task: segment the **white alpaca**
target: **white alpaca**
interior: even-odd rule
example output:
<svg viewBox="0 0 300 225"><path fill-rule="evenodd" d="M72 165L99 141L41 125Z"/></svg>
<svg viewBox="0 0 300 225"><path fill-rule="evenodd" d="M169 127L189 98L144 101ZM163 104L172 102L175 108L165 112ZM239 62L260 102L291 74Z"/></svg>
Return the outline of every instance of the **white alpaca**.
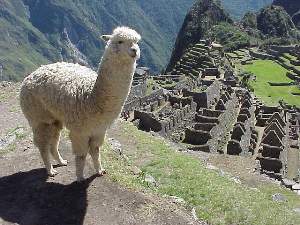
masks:
<svg viewBox="0 0 300 225"><path fill-rule="evenodd" d="M34 143L38 147L47 171L50 176L57 174L50 162L50 152L60 165L66 165L67 161L62 158L58 150L58 146L61 129L65 126L70 132L70 137L72 144L73 153L75 154L77 180L80 181L84 179L83 174L84 166L87 153L91 155L96 171L98 175L103 175L105 171L101 164L100 152L99 151L103 143L107 129L119 115L121 111L130 89L134 72L136 67L136 61L140 56L140 50L138 44L141 36L135 31L126 27L119 27L114 30L112 35L103 35L102 39L107 41L106 47L97 73L88 68L76 64L68 63L58 63L42 66L25 78L22 84L20 95L20 102L23 112L32 128Z"/></svg>

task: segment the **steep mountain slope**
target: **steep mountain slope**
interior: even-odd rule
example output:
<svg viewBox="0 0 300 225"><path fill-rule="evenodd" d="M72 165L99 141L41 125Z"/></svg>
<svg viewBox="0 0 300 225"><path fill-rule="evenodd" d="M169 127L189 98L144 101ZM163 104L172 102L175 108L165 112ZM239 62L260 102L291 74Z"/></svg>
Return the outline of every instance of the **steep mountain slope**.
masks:
<svg viewBox="0 0 300 225"><path fill-rule="evenodd" d="M92 67L96 67L103 50L104 46L99 37L103 33L109 33L116 25L126 25L136 28L142 35L143 39L141 46L143 52L140 64L149 66L155 71L159 71L166 64L176 36L187 10L192 4L193 0L180 1L176 0L139 0L135 1L117 0L112 1L108 0L66 0L62 1L58 0L50 0L46 1L34 0L0 0L0 75L0 79L19 79L41 64L59 60L87 63Z"/></svg>
<svg viewBox="0 0 300 225"><path fill-rule="evenodd" d="M243 15L248 11L257 11L267 5L272 3L273 0L229 0L221 0L222 3L224 7L233 17L233 18L238 19L242 18ZM284 1L286 0L282 0Z"/></svg>
<svg viewBox="0 0 300 225"><path fill-rule="evenodd" d="M58 51L52 46L42 33L35 28L28 22L29 16L22 1L0 1L0 79L15 79L22 74L24 75L29 72L38 65L52 61L58 60L60 59Z"/></svg>
<svg viewBox="0 0 300 225"><path fill-rule="evenodd" d="M274 5L282 6L289 14L292 18L295 25L300 29L300 1L298 0L274 0Z"/></svg>
<svg viewBox="0 0 300 225"><path fill-rule="evenodd" d="M217 24L221 22L227 22L232 23L232 21L227 13L223 10L221 6L214 1L210 0L197 0L187 15L182 26L177 38L173 52L168 66L166 71L171 71L171 70L175 64L179 59L187 48L191 45L196 43L205 36L208 30L212 29L212 26Z"/></svg>

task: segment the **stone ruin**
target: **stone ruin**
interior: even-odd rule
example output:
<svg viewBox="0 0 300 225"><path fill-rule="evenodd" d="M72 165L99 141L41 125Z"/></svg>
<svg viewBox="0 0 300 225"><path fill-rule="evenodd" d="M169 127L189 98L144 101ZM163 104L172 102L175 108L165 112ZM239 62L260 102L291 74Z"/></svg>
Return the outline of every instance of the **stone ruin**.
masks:
<svg viewBox="0 0 300 225"><path fill-rule="evenodd" d="M240 86L229 66L221 66L227 62L219 56L222 54L218 48L218 52L201 42L187 50L170 74L153 76L151 78L163 87L146 96L147 82L143 81L133 87L124 109L125 114L131 114L131 119L138 128L145 131L152 131L183 145L193 151L200 151L218 154L226 154L252 158L254 163L257 164L257 170L270 176L279 179L286 178L299 181L300 162L299 157L299 138L300 110L293 108L271 107L265 106L251 93L246 89Z"/></svg>

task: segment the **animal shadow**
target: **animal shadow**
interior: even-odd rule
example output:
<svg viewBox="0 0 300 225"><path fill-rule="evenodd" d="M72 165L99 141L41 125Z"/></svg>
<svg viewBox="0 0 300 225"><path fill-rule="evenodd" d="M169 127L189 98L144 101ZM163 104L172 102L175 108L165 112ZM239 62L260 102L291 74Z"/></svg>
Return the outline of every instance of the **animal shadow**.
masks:
<svg viewBox="0 0 300 225"><path fill-rule="evenodd" d="M96 176L92 176L82 183L75 182L68 185L46 182L47 178L46 170L42 169L36 169L28 172L20 172L15 174L0 178L0 217L5 221L22 225L82 225L85 217L87 206L87 189Z"/></svg>

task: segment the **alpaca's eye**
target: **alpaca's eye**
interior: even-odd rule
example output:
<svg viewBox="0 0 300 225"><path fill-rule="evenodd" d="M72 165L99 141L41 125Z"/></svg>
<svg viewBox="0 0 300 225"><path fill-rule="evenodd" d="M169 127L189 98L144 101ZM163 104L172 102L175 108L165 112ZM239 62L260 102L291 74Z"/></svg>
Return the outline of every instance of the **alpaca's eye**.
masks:
<svg viewBox="0 0 300 225"><path fill-rule="evenodd" d="M123 44L123 41L119 41L118 44Z"/></svg>

